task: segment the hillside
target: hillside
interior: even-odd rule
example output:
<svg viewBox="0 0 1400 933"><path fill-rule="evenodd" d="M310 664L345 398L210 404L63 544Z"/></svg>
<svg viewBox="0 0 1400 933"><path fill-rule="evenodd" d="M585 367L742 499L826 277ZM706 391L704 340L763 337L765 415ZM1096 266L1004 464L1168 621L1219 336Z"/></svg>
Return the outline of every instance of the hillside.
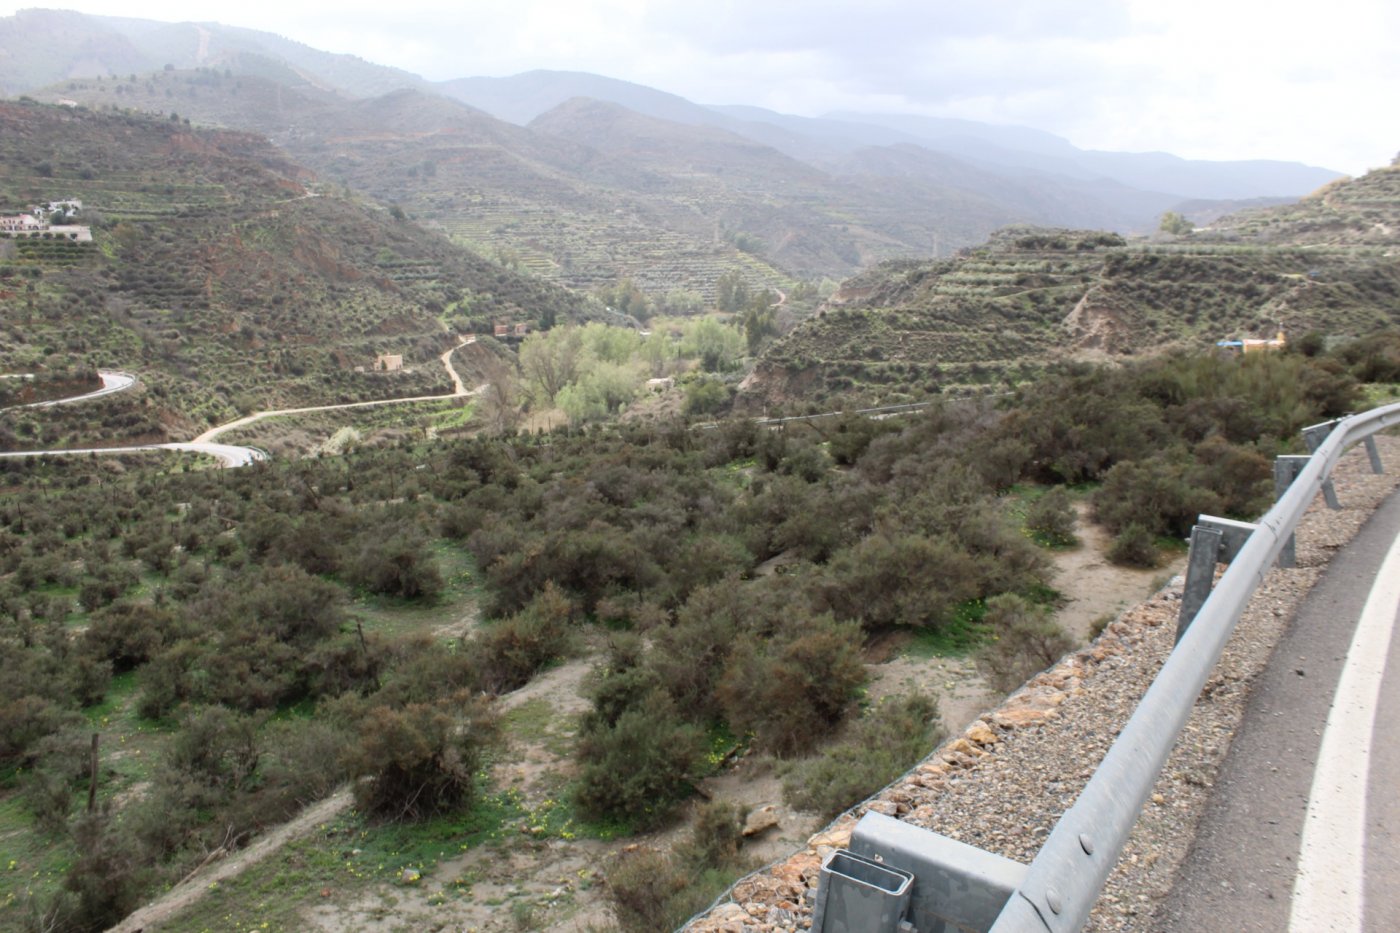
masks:
<svg viewBox="0 0 1400 933"><path fill-rule="evenodd" d="M180 121L30 104L0 103L0 204L9 214L37 202L74 198L82 202L81 218L93 228L91 244L40 239L0 240L0 293L8 311L0 339L0 370L10 373L119 366L139 372L146 389L136 403L109 401L117 438L177 439L247 408L355 400L444 388L441 370L428 364L452 342L451 331L487 330L495 319L544 322L585 313L583 299L548 284L510 272L380 209L324 190L309 172L253 134L192 129ZM10 412L5 424L27 444L57 439L72 427L61 417L38 419ZM402 354L407 372L384 375L368 372L379 354Z"/></svg>
<svg viewBox="0 0 1400 933"><path fill-rule="evenodd" d="M1400 259L1395 254L1400 206L1400 171L1392 167L1332 185L1296 205L1241 213L1185 237L1129 242L1108 233L1010 228L953 260L889 263L847 281L819 313L772 346L743 388L744 405L756 408L838 394L902 401L922 394L982 388L1031 376L1050 363L1205 347L1224 337L1270 335L1280 327L1295 337L1311 331L1357 337L1400 322Z"/></svg>
<svg viewBox="0 0 1400 933"><path fill-rule="evenodd" d="M26 9L0 20L0 87L0 93L21 94L65 79L122 76L170 67L182 69L205 67L250 71L276 63L299 80L355 96L369 96L426 83L413 74L364 61L354 56L324 52L270 33L212 23L169 23L121 17L95 16L63 10Z"/></svg>
<svg viewBox="0 0 1400 933"><path fill-rule="evenodd" d="M1205 233L1224 239L1273 244L1309 245L1356 245L1393 246L1400 235L1400 159L1389 167L1371 171L1361 178L1330 184L1293 204L1265 210L1248 210L1216 220Z"/></svg>
<svg viewBox="0 0 1400 933"><path fill-rule="evenodd" d="M796 280L841 279L882 260L951 255L1010 223L1148 233L1163 212L1195 200L1201 216L1216 217L1245 200L1297 196L1335 178L1335 173L1291 163L1190 161L1161 153L1087 152L1048 132L954 120L875 113L802 118L745 106L709 107L655 89L586 73L539 71L503 78L466 78L436 83L344 55L332 55L274 35L212 24L179 24L31 11L0 21L0 87L50 101L178 115L195 123L263 133L321 177L393 204L478 252L569 286L595 288L633 279L656 299L679 291L712 299L720 276L737 272L753 286L786 288ZM47 43L59 50L46 58L33 53Z"/></svg>

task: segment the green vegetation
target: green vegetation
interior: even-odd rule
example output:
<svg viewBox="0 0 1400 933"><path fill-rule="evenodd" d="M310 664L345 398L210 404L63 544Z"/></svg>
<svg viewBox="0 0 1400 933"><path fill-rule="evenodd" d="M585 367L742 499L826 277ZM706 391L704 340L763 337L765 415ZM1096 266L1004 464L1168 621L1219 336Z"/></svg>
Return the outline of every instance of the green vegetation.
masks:
<svg viewBox="0 0 1400 933"><path fill-rule="evenodd" d="M1036 379L1052 360L1075 354L1098 357L1203 349L1227 337L1273 336L1281 327L1290 338L1312 332L1355 338L1400 323L1395 311L1400 290L1400 260L1371 241L1400 217L1400 170L1385 169L1330 189L1325 202L1311 197L1298 207L1218 222L1210 236L1199 232L1179 243L1128 242L1094 231L1002 230L986 245L949 260L887 262L846 282L832 304L776 342L762 357L755 386L739 400L750 409L829 397L866 403L911 401L943 393L979 393Z"/></svg>
<svg viewBox="0 0 1400 933"><path fill-rule="evenodd" d="M106 401L95 411L7 412L0 416L0 447L22 449L96 440L175 440L252 410L451 392L437 357L457 341L447 329L487 333L498 319L571 320L590 313L588 300L538 280L520 276L362 202L308 185L304 172L254 135L194 129L176 121L5 102L0 108L0 204L20 204L61 196L81 199L95 242L0 249L0 292L8 311L0 333L0 357L7 372L35 372L51 382L61 374L91 374L98 366L121 366L138 372L143 384L139 406ZM371 372L379 354L402 355L406 368L392 373ZM48 172L36 173L38 160L47 159Z"/></svg>

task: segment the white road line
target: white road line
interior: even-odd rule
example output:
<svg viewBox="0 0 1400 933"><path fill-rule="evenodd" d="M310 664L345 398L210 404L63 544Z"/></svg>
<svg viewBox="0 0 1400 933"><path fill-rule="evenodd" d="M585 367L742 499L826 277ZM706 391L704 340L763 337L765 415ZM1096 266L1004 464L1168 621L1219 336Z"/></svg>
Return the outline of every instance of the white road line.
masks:
<svg viewBox="0 0 1400 933"><path fill-rule="evenodd" d="M1365 604L1348 652L1323 735L1302 834L1289 927L1290 933L1358 933L1362 931L1366 824L1366 800L1375 715L1391 639L1400 606L1400 537L1392 543Z"/></svg>

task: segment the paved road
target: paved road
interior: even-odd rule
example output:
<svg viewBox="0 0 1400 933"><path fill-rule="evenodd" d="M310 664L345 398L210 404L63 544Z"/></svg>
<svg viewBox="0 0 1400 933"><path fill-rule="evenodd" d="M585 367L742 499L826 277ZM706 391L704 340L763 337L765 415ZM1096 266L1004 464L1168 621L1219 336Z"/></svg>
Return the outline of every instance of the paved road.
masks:
<svg viewBox="0 0 1400 933"><path fill-rule="evenodd" d="M102 388L82 395L26 404L12 407L19 408L45 408L87 401L129 389L136 384L136 377L128 373L117 371L107 371L99 370L98 374L102 382Z"/></svg>
<svg viewBox="0 0 1400 933"><path fill-rule="evenodd" d="M89 448L72 448L48 450L8 452L0 452L0 458L18 458L137 453L161 450L176 450L204 454L218 459L225 467L242 467L267 459L266 454L254 448L212 443L187 442L132 446Z"/></svg>
<svg viewBox="0 0 1400 933"><path fill-rule="evenodd" d="M159 450L175 450L199 453L216 458L226 467L243 467L268 458L264 452L250 447L215 443L215 439L224 432L273 416L345 409L372 407L410 402L447 400L479 393L485 386L469 391L450 361L455 350L475 342L475 336L470 336L441 355L440 359L453 383L454 389L452 395L412 397L259 412L210 429L189 442L137 446L0 452L0 458L132 453ZM101 389L82 395L17 407L48 407L85 401L131 388L136 382L135 376L117 371L98 371L104 385Z"/></svg>
<svg viewBox="0 0 1400 933"><path fill-rule="evenodd" d="M1350 545L1333 557L1322 580L1305 601L1253 692L1246 718L1232 744L1191 852L1152 929L1175 933L1190 931L1289 931L1293 933L1393 933L1400 930L1400 732L1400 637L1393 637L1400 608L1400 494L1395 494L1378 510Z"/></svg>

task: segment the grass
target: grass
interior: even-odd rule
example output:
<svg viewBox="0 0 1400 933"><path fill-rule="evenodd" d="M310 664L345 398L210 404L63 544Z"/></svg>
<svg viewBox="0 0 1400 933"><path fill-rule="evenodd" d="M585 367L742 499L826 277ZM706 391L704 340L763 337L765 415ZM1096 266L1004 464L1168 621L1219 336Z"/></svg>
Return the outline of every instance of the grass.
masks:
<svg viewBox="0 0 1400 933"><path fill-rule="evenodd" d="M959 605L955 610L952 618L946 625L922 628L912 632L912 636L904 650L906 656L920 660L936 658L966 658L981 645L989 635L989 631L982 621L987 611L984 600L970 600Z"/></svg>
<svg viewBox="0 0 1400 933"><path fill-rule="evenodd" d="M551 754L564 758L571 754L576 733L574 718L560 714L550 701L542 697L536 697L513 708L502 717L502 726L506 734L516 741L540 745Z"/></svg>

